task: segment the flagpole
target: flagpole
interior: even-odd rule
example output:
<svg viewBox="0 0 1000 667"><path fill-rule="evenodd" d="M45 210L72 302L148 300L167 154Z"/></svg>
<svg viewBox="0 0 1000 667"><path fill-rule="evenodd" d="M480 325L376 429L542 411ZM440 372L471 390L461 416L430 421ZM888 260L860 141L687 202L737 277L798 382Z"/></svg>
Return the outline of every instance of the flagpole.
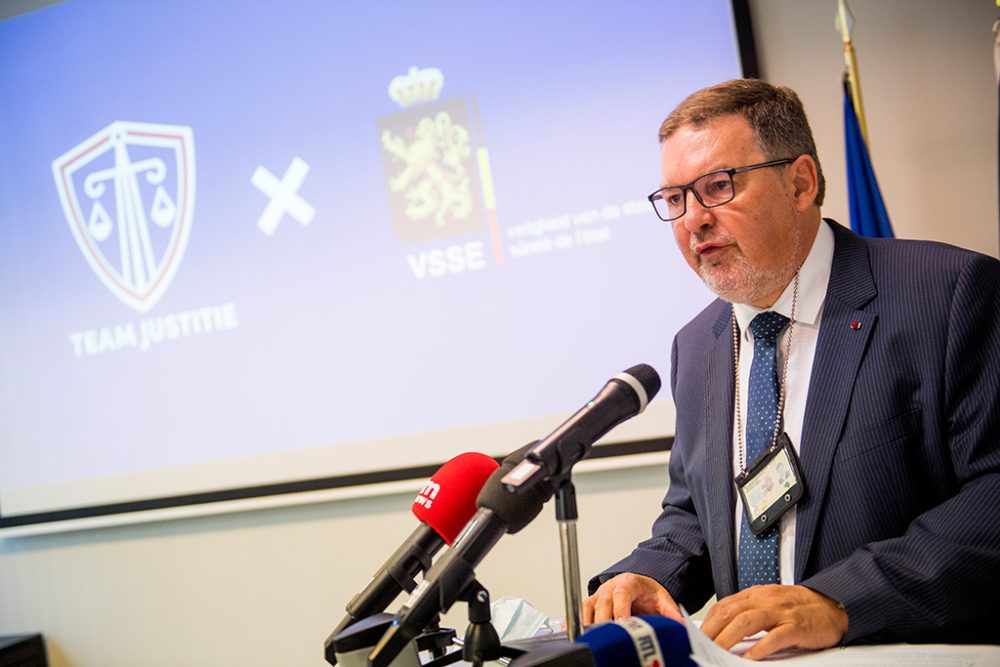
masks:
<svg viewBox="0 0 1000 667"><path fill-rule="evenodd" d="M853 18L845 0L838 0L838 22L843 40L845 63L846 67L842 89L843 100L848 200L852 230L863 236L884 238L894 236L885 206L872 165L856 59L851 37Z"/></svg>
<svg viewBox="0 0 1000 667"><path fill-rule="evenodd" d="M849 11L846 5L846 0L838 0L838 7L839 25L842 36L847 79L850 88L852 100L860 127L861 132L866 144L868 144L868 136L855 53L851 38L850 29L848 22Z"/></svg>

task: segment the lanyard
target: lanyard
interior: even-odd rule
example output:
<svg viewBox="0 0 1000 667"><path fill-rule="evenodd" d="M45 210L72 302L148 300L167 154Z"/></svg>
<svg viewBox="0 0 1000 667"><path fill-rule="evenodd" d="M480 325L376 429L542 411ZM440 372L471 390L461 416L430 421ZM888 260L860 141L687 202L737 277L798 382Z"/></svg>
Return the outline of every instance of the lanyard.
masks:
<svg viewBox="0 0 1000 667"><path fill-rule="evenodd" d="M772 449L777 441L783 419L783 411L785 396L785 388L792 341L792 336L797 308L797 301L799 285L799 272L794 276L791 312L789 320L785 353L783 361L775 423L771 443ZM735 385L735 403L740 472L746 473L744 441L744 435L745 426L742 421L740 403L740 378L739 367L740 349L738 328L734 308L732 314L732 327Z"/></svg>

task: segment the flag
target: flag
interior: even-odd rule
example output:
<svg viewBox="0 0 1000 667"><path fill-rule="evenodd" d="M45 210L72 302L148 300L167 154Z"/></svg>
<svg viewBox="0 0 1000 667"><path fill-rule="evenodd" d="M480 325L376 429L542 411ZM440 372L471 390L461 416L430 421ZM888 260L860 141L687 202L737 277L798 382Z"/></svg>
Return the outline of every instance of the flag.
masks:
<svg viewBox="0 0 1000 667"><path fill-rule="evenodd" d="M844 77L844 101L843 105L850 223L852 230L863 236L889 238L894 237L885 206L872 165L867 142L867 133L856 61L850 33L852 18L844 0L839 0L839 23L843 38L846 70Z"/></svg>
<svg viewBox="0 0 1000 667"><path fill-rule="evenodd" d="M870 237L893 238L893 232L874 171L852 98L849 86L845 80L843 105L849 208L851 229L862 236Z"/></svg>

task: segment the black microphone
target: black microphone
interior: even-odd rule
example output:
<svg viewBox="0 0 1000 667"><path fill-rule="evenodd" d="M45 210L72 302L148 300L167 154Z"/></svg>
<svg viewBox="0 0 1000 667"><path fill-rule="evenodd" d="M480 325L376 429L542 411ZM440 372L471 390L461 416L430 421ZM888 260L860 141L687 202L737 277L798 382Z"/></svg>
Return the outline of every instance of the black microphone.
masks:
<svg viewBox="0 0 1000 667"><path fill-rule="evenodd" d="M612 377L592 399L550 434L529 449L523 462L503 478L503 483L514 489L524 486L533 486L542 482L567 475L574 464L586 456L595 442L617 425L642 412L661 387L661 381L656 371L648 364L638 364Z"/></svg>
<svg viewBox="0 0 1000 667"><path fill-rule="evenodd" d="M403 591L412 591L416 585L414 577L431 566L432 558L445 543L451 544L477 508L476 499L488 477L498 469L497 462L485 454L470 452L453 457L434 473L414 500L411 510L421 523L379 569L365 588L347 604L347 614L325 641L325 657L332 666L338 664L333 642L340 633L353 623L381 612Z"/></svg>
<svg viewBox="0 0 1000 667"><path fill-rule="evenodd" d="M588 453L593 443L616 425L641 412L660 387L659 375L649 365L641 364L615 376L590 402L543 440L527 445L509 455L487 481L477 499L478 510L459 536L452 548L434 564L402 608L369 657L370 665L384 667L440 613L446 612L475 578L474 568L505 533L516 533L537 516L543 505L557 490L559 482L568 475L573 464Z"/></svg>

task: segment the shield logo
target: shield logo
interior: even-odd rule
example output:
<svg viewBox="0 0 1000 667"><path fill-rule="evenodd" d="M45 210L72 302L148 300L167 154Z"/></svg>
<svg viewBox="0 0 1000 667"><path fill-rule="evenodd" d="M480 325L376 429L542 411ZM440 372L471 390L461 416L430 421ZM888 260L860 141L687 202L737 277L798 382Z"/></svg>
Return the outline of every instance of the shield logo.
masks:
<svg viewBox="0 0 1000 667"><path fill-rule="evenodd" d="M76 241L88 263L103 284L118 298L135 310L145 313L153 307L169 287L185 251L193 217L195 186L194 142L191 127L184 126L115 121L52 162L52 169L65 216Z"/></svg>

